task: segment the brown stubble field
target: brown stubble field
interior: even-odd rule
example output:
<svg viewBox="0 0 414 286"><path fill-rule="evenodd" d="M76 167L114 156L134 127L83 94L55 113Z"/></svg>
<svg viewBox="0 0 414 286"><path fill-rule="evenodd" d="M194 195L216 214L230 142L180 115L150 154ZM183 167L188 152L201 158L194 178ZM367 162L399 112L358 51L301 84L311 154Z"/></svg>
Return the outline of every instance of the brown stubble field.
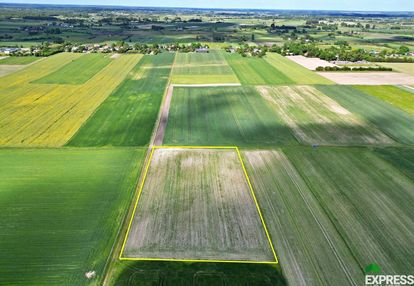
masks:
<svg viewBox="0 0 414 286"><path fill-rule="evenodd" d="M127 258L186 259L207 260L274 261L271 249L235 149L170 149L155 149L146 179L128 235L123 255Z"/></svg>

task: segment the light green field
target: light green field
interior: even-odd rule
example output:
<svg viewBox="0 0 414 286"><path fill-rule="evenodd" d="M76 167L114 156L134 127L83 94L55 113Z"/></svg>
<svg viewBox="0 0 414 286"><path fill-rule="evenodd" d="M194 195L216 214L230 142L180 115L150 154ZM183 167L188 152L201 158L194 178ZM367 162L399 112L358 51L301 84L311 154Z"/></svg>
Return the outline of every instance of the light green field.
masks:
<svg viewBox="0 0 414 286"><path fill-rule="evenodd" d="M12 150L2 149L0 153L0 207L2 211L0 218L0 250L0 285L80 285L97 284L103 277L104 268L132 195L145 150L125 149L90 149ZM88 282L84 274L89 271L96 271L96 277Z"/></svg>
<svg viewBox="0 0 414 286"><path fill-rule="evenodd" d="M362 271L368 264L377 263L381 268L381 272L389 274L408 273L414 266L414 258L412 254L412 246L414 242L414 215L412 208L414 201L414 182L391 165L368 150L353 148L320 148L314 149L291 148L283 150L284 152L306 182L318 202L326 214L335 225L337 230L346 243L349 249ZM357 281L356 285L360 285L364 281Z"/></svg>
<svg viewBox="0 0 414 286"><path fill-rule="evenodd" d="M174 54L168 53L163 53L156 56L145 55L142 59L131 71L122 83L106 100L70 141L68 145L73 146L143 146L148 144L153 130L170 73L172 63L174 59Z"/></svg>
<svg viewBox="0 0 414 286"><path fill-rule="evenodd" d="M281 150L255 150L253 151L243 151L244 160L273 242L288 285L350 285L363 280L363 274L352 254L317 200L313 195L306 182Z"/></svg>
<svg viewBox="0 0 414 286"><path fill-rule="evenodd" d="M382 62L377 64L379 65L392 68L393 70L408 74L413 75L414 75L414 63L388 63L384 62L383 64Z"/></svg>
<svg viewBox="0 0 414 286"><path fill-rule="evenodd" d="M238 154L235 149L155 149L128 236L122 257L139 258L194 259L250 261L275 261L241 164Z"/></svg>
<svg viewBox="0 0 414 286"><path fill-rule="evenodd" d="M394 86L355 86L355 88L368 94L372 95L381 99L409 113L414 116L414 94L398 87Z"/></svg>
<svg viewBox="0 0 414 286"><path fill-rule="evenodd" d="M83 84L93 77L96 74L111 62L110 55L108 54L83 54L82 56L74 60L68 64L64 66L58 70L46 76L35 81L34 83L43 84Z"/></svg>
<svg viewBox="0 0 414 286"><path fill-rule="evenodd" d="M222 51L211 50L209 53L178 53L174 65L172 77L172 83L177 84L201 84L224 83L238 83L239 81L226 61Z"/></svg>
<svg viewBox="0 0 414 286"><path fill-rule="evenodd" d="M251 85L257 85L280 84L292 84L295 82L283 73L275 68L265 60L261 58L251 57L243 57L238 54L232 54L226 53L225 57L242 84Z"/></svg>
<svg viewBox="0 0 414 286"><path fill-rule="evenodd" d="M23 57L9 57L2 59L0 59L0 65L27 65L40 59L42 58L31 56L25 56Z"/></svg>
<svg viewBox="0 0 414 286"><path fill-rule="evenodd" d="M267 53L265 60L296 83L299 84L333 84L333 82L302 66L276 53Z"/></svg>
<svg viewBox="0 0 414 286"><path fill-rule="evenodd" d="M394 141L373 126L364 121L362 118L350 112L329 97L325 95L318 90L311 86L273 86L271 87L261 86L257 88L264 100L268 101L275 109L275 110L292 130L298 140L306 144L331 145L331 144L342 145L369 144L375 143L384 144L389 144Z"/></svg>
<svg viewBox="0 0 414 286"><path fill-rule="evenodd" d="M289 129L282 121L279 116L257 92L253 87L212 87L210 88L175 88L170 108L168 123L163 144L170 145L262 145L287 144L295 144L296 142Z"/></svg>
<svg viewBox="0 0 414 286"><path fill-rule="evenodd" d="M336 101L345 108L352 112L357 114L376 125L376 127L395 140L405 144L414 144L414 117L406 112L380 99L359 90L351 86L331 85L333 86L317 86L318 89Z"/></svg>

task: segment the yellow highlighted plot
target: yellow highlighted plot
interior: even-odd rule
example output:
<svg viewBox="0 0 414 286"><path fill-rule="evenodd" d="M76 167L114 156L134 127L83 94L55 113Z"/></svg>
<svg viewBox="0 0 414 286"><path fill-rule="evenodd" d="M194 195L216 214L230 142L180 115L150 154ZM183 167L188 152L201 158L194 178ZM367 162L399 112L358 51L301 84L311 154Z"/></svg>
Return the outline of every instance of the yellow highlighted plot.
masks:
<svg viewBox="0 0 414 286"><path fill-rule="evenodd" d="M137 198L134 205L132 214L122 246L119 257L120 260L133 261L165 261L188 262L205 262L228 263L242 263L265 264L277 264L278 261L275 250L273 245L265 222L262 213L245 167L238 147L234 146L154 146L151 151L147 165L145 166L143 178L139 188ZM137 211L137 207L140 200L150 167L151 163L157 157L153 158L154 152L157 149L232 149L237 153L237 157L243 169L243 174L239 173L245 177L251 195L253 199L254 205L258 214L264 231L262 238L266 240L265 244L269 245L265 247L271 250L271 255L268 249L268 258L272 257L273 259L260 260L260 259L245 260L237 259L196 259L189 258L185 259L179 258L141 257L126 257L124 254L125 250L128 240L132 227L136 230L135 223L133 227L133 222ZM145 205L145 197L143 203ZM257 222L259 222L259 218L257 218ZM151 174L153 171L151 167Z"/></svg>

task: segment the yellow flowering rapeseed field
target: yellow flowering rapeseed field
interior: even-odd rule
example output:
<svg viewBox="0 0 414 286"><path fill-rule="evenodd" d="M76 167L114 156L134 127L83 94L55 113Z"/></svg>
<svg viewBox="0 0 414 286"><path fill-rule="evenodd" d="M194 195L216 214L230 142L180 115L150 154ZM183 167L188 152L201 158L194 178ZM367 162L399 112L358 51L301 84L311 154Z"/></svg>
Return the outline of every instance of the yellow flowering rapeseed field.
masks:
<svg viewBox="0 0 414 286"><path fill-rule="evenodd" d="M45 84L33 83L38 79L56 71L63 66L84 55L63 53L42 60L25 69L3 78L0 84L0 146L25 146L40 147L45 146L56 147L64 145L76 132L96 109L124 79L141 58L141 55L124 55L112 58L110 63L83 84L77 85L55 84Z"/></svg>

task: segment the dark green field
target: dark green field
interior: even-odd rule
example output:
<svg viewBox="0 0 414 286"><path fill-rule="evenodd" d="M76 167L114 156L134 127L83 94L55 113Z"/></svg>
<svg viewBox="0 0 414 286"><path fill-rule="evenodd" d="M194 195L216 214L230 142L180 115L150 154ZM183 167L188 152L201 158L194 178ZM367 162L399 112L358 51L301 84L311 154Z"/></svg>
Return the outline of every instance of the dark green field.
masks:
<svg viewBox="0 0 414 286"><path fill-rule="evenodd" d="M383 272L389 274L409 273L414 266L414 258L412 254L412 246L414 242L414 215L412 208L414 197L414 182L396 168L367 149L353 148L318 148L314 149L290 148L283 150L310 188L312 193L343 239L362 271L366 265L373 263L380 265ZM402 156L395 154L391 156Z"/></svg>
<svg viewBox="0 0 414 286"><path fill-rule="evenodd" d="M34 81L34 83L47 84L82 84L86 82L107 65L111 62L110 55L106 54L86 54L79 57L73 60L58 70L44 77Z"/></svg>
<svg viewBox="0 0 414 286"><path fill-rule="evenodd" d="M261 97L253 87L210 87L208 88L175 88L171 103L168 124L163 144L170 145L236 145L240 146L253 145L259 146L263 145L292 144L297 143L290 131L277 114Z"/></svg>
<svg viewBox="0 0 414 286"><path fill-rule="evenodd" d="M174 54L165 53L157 56L144 56L131 72L126 80L118 87L114 93L109 96L96 112L69 142L68 146L143 146L148 145L168 80L172 63L174 58Z"/></svg>
<svg viewBox="0 0 414 286"><path fill-rule="evenodd" d="M106 262L131 199L143 156L145 150L127 149L50 149L16 150L2 149L0 153L0 207L2 211L0 218L0 285L84 285L88 283L84 272L95 271L97 276L92 282L101 281Z"/></svg>
<svg viewBox="0 0 414 286"><path fill-rule="evenodd" d="M298 147L285 147L281 149L259 150L243 150L243 156L279 258L284 276L291 285L364 285L364 268L371 263L376 263L381 266L383 273L395 274L409 272L414 266L411 246L414 242L414 216L412 209L414 182L409 178L413 171L412 156L412 149L386 148L373 151L369 148L346 148L320 147L316 148Z"/></svg>
<svg viewBox="0 0 414 286"><path fill-rule="evenodd" d="M332 86L317 86L318 89L336 101L351 112L356 113L377 126L378 128L398 142L405 144L414 144L414 117L398 108L376 97L349 86L330 85Z"/></svg>
<svg viewBox="0 0 414 286"><path fill-rule="evenodd" d="M410 178L414 178L414 148L378 148L374 149L380 156L409 177Z"/></svg>

